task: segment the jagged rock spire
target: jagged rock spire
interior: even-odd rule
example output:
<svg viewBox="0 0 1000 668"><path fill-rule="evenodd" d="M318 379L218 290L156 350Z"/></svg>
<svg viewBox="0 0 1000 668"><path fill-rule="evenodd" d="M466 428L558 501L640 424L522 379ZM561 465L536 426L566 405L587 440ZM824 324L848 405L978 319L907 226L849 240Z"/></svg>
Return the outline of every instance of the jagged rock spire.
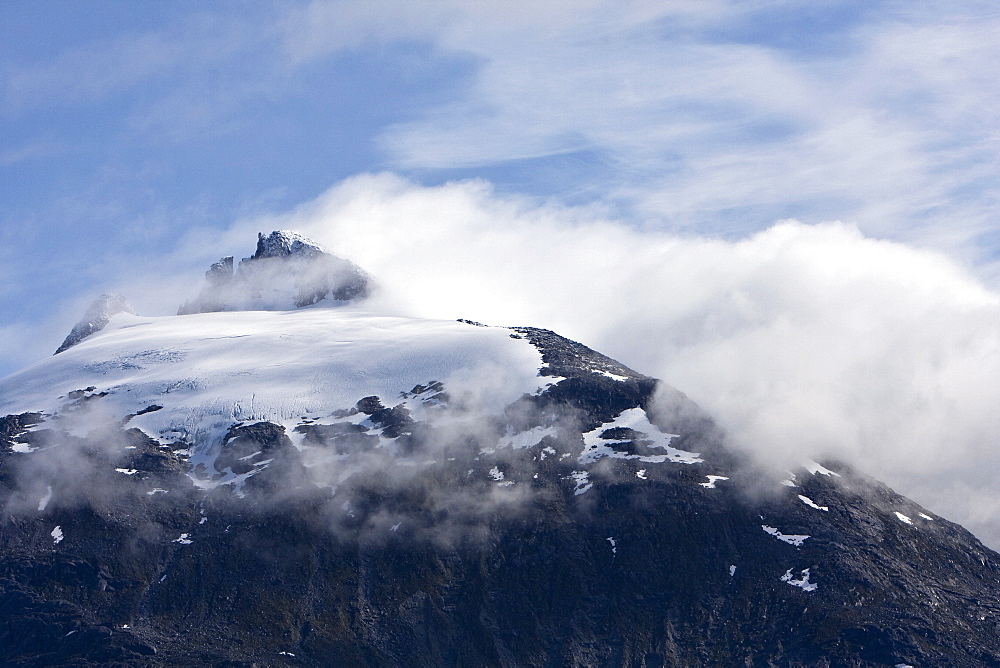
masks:
<svg viewBox="0 0 1000 668"><path fill-rule="evenodd" d="M206 274L206 282L197 298L182 305L178 314L200 313L228 310L268 310L301 308L327 299L331 304L361 299L369 295L372 283L367 273L349 261L330 254L317 243L298 233L286 230L278 230L266 235L259 233L256 250L252 257L241 259L235 269L232 255L213 264Z"/></svg>
<svg viewBox="0 0 1000 668"><path fill-rule="evenodd" d="M54 354L58 354L75 345L84 339L101 330L106 326L112 316L123 312L134 314L133 310L124 295L115 293L102 295L92 303L81 320L74 326L69 334Z"/></svg>

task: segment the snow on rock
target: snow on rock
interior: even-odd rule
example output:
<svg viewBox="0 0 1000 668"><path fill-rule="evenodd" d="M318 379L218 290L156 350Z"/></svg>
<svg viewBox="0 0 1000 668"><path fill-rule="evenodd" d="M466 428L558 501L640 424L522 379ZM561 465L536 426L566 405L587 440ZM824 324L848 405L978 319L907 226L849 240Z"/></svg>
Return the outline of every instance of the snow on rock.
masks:
<svg viewBox="0 0 1000 668"><path fill-rule="evenodd" d="M233 272L233 256L228 256L213 264L205 276L205 284L198 296L180 307L178 314L185 314L240 310L286 310L310 306L320 302L332 306L367 297L371 290L371 278L352 262L329 253L316 243L297 233L279 229L266 236L260 232L254 256L241 260Z"/></svg>
<svg viewBox="0 0 1000 668"><path fill-rule="evenodd" d="M673 463L692 464L703 461L698 454L673 448L668 444L678 435L664 433L650 422L644 410L640 408L631 408L622 412L611 422L603 424L591 431L584 434L584 449L578 460L580 464L591 464L604 457L623 459L633 459L648 463L663 463L668 461ZM642 441L648 448L656 448L662 450L665 454L647 455L630 454L616 450L613 446L626 444L636 440Z"/></svg>
<svg viewBox="0 0 1000 668"><path fill-rule="evenodd" d="M785 574L781 576L780 580L789 584L790 585L798 587L808 592L815 591L818 587L818 585L809 581L810 577L810 569L807 569L800 571L800 579L794 579L792 573L792 569L788 569Z"/></svg>
<svg viewBox="0 0 1000 668"><path fill-rule="evenodd" d="M909 525L913 524L912 519L902 513L895 511L894 513L898 520L903 523Z"/></svg>
<svg viewBox="0 0 1000 668"><path fill-rule="evenodd" d="M574 471L566 478L574 480L575 484L574 494L579 495L583 494L591 489L593 485L589 480L589 474L585 471Z"/></svg>
<svg viewBox="0 0 1000 668"><path fill-rule="evenodd" d="M818 510L825 511L825 512L830 510L827 506L821 506L817 505L814 501L807 497L803 495L798 495L798 498L806 505Z"/></svg>
<svg viewBox="0 0 1000 668"><path fill-rule="evenodd" d="M54 421L78 419L82 435L92 428L69 398L83 388L94 388L83 407L98 406L105 415L135 415L128 424L160 440L191 440L189 463L210 469L216 452L229 428L236 422L269 420L291 432L304 415L326 415L355 405L362 397L377 396L389 401L434 378L463 398L463 406L480 414L499 415L507 405L544 387L550 380L538 375L542 363L541 352L525 338L511 338L509 328L471 327L463 323L375 315L351 306L288 311L249 311L209 313L167 317L142 317L122 312L112 317L103 330L65 351L0 380L0 415L39 411L53 415ZM509 440L511 447L553 433L541 428ZM414 410L430 410L419 396L410 398ZM139 414L144 408L155 404L162 409Z"/></svg>
<svg viewBox="0 0 1000 668"><path fill-rule="evenodd" d="M840 474L828 469L817 463L810 460L803 467L810 473L814 475L818 474L820 475L841 477Z"/></svg>
<svg viewBox="0 0 1000 668"><path fill-rule="evenodd" d="M194 542L189 538L190 534L186 533L181 533L179 537L170 541L176 543L183 545L188 545Z"/></svg>
<svg viewBox="0 0 1000 668"><path fill-rule="evenodd" d="M646 475L646 469L642 469L638 471L637 470L636 475L637 477L642 480L648 480L647 476Z"/></svg>
<svg viewBox="0 0 1000 668"><path fill-rule="evenodd" d="M493 480L498 482L504 480L505 475L497 466L493 466L488 473L488 474Z"/></svg>
<svg viewBox="0 0 1000 668"><path fill-rule="evenodd" d="M501 438L498 444L499 448L511 448L520 449L532 447L538 444L546 437L556 437L558 434L558 428L551 426L538 426L528 430L518 433L514 433L510 431ZM547 447L546 451L551 450L551 454L555 454L555 451Z"/></svg>
<svg viewBox="0 0 1000 668"><path fill-rule="evenodd" d="M613 556L616 556L617 550L617 541L612 537L606 537L608 538L606 540L610 543Z"/></svg>
<svg viewBox="0 0 1000 668"><path fill-rule="evenodd" d="M92 303L82 318L74 327L54 354L59 354L105 328L112 317L120 313L134 313L125 296L120 294L104 294Z"/></svg>
<svg viewBox="0 0 1000 668"><path fill-rule="evenodd" d="M917 514L919 515L918 516L924 519L929 521L933 521L933 517L930 516L922 512L921 512Z"/></svg>
<svg viewBox="0 0 1000 668"><path fill-rule="evenodd" d="M781 533L777 528L765 525L762 525L762 529L779 540L794 546L799 547L803 544L806 539L811 537L808 535L794 535Z"/></svg>
<svg viewBox="0 0 1000 668"><path fill-rule="evenodd" d="M61 529L61 526L56 526L51 532L50 534L53 539L54 544L58 544L64 539L64 535Z"/></svg>
<svg viewBox="0 0 1000 668"><path fill-rule="evenodd" d="M729 480L729 478L725 476L711 475L707 475L706 477L708 481L698 484L701 486L708 489L716 489L715 483L718 481L722 481Z"/></svg>

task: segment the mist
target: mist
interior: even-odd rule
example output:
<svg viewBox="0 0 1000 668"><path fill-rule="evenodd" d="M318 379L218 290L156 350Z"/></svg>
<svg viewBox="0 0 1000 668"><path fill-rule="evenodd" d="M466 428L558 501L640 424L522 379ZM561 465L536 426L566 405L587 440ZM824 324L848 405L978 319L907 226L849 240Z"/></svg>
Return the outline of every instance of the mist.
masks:
<svg viewBox="0 0 1000 668"><path fill-rule="evenodd" d="M998 475L991 465L1000 432L996 407L1000 386L1000 298L968 269L941 253L869 237L847 222L807 224L787 219L749 237L736 240L673 234L619 220L601 207L570 207L495 193L487 182L467 181L424 188L391 174L352 177L288 214L239 220L224 236L251 240L257 231L286 228L303 232L371 273L382 289L369 305L376 310L424 317L469 318L489 324L541 326L580 341L685 392L721 422L732 444L777 470L810 459L840 459L878 478L937 512L966 526L986 542L1000 547Z"/></svg>

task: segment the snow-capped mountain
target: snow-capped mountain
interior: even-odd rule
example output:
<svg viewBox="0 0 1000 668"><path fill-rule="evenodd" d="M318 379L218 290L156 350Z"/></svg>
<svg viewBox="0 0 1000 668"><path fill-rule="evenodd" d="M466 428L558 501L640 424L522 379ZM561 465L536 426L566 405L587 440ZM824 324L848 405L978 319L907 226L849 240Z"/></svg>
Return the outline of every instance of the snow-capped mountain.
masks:
<svg viewBox="0 0 1000 668"><path fill-rule="evenodd" d="M806 461L796 470L771 475L731 450L710 417L675 389L548 330L393 317L367 312L368 274L292 232L273 232L233 271L230 257L211 267L202 293L173 317L136 316L120 298L101 299L55 355L0 381L0 547L0 662L28 664L621 666L764 665L1000 665L1000 558L968 532L844 465Z"/></svg>

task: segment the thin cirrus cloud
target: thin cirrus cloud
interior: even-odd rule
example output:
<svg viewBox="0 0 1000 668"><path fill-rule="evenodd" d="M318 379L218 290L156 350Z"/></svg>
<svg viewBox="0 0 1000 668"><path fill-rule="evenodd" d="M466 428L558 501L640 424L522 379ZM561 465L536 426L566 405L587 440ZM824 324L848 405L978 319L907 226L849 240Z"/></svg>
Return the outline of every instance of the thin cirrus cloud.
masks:
<svg viewBox="0 0 1000 668"><path fill-rule="evenodd" d="M601 196L625 203L643 218L665 222L671 227L738 235L791 215L813 222L836 218L853 220L867 233L947 249L972 262L993 263L998 247L981 248L982 236L996 226L991 211L996 203L996 132L1000 90L992 82L993 65L1000 53L1000 14L994 9L964 4L945 17L917 2L912 8L881 2L882 13L865 13L831 27L842 46L805 54L765 34L750 42L728 37L743 23L758 20L742 3L686 14L687 23L644 14L639 20L610 6L594 4L591 12L566 12L560 20L507 41L488 38L494 28L474 15L466 17L461 30L442 31L438 44L477 55L482 62L475 85L467 96L386 131L380 143L398 166L409 169L468 168L587 149L612 156ZM813 15L790 30L823 32ZM805 13L804 3L780 3L782 11Z"/></svg>

